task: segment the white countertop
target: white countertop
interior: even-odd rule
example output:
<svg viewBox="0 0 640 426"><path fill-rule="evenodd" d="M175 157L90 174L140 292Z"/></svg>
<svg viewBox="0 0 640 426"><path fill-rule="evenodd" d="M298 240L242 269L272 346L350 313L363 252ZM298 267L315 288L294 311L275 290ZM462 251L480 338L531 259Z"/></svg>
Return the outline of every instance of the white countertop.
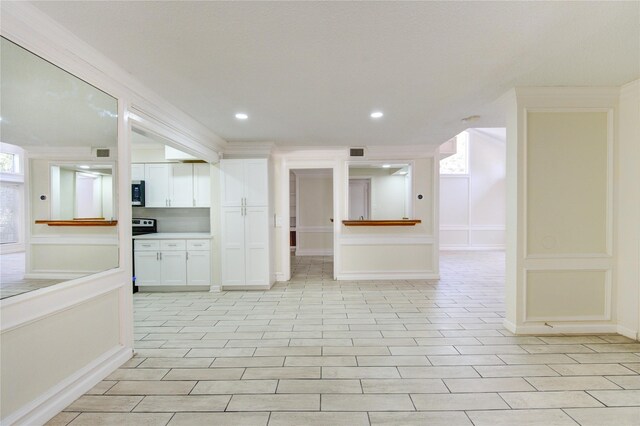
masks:
<svg viewBox="0 0 640 426"><path fill-rule="evenodd" d="M158 240L159 239L210 239L212 234L204 232L201 233L157 233L134 236L133 235L133 239Z"/></svg>

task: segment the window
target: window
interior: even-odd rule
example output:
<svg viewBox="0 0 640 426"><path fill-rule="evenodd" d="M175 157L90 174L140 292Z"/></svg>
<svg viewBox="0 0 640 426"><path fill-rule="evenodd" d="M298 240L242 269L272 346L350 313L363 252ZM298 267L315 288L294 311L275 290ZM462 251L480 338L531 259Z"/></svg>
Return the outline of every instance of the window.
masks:
<svg viewBox="0 0 640 426"><path fill-rule="evenodd" d="M20 214L21 210L20 201L22 186L21 184L13 183L0 182L0 244L10 244L19 242L20 218Z"/></svg>
<svg viewBox="0 0 640 426"><path fill-rule="evenodd" d="M18 166L18 156L12 153L0 152L0 172L9 173L19 173Z"/></svg>
<svg viewBox="0 0 640 426"><path fill-rule="evenodd" d="M468 132L464 131L456 136L456 153L450 156L440 160L440 174L459 175L465 175L469 173L469 143Z"/></svg>

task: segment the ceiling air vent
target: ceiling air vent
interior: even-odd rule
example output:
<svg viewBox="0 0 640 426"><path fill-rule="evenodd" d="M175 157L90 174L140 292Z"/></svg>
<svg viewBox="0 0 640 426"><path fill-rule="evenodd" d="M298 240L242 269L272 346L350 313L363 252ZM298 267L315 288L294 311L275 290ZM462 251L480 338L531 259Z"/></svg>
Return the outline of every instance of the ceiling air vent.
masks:
<svg viewBox="0 0 640 426"><path fill-rule="evenodd" d="M350 148L350 157L364 157L365 153L365 152L364 148Z"/></svg>
<svg viewBox="0 0 640 426"><path fill-rule="evenodd" d="M96 149L95 150L95 157L98 158L110 158L110 149L106 148L98 148Z"/></svg>

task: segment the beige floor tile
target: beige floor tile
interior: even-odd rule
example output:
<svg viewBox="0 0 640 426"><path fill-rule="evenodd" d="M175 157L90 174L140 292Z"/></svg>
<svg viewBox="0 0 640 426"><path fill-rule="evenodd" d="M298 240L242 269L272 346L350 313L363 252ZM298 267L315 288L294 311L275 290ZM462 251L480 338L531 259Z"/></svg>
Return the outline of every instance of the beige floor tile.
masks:
<svg viewBox="0 0 640 426"><path fill-rule="evenodd" d="M257 413L247 412L245 413L176 413L171 419L168 426L201 426L205 425L226 426L266 426L269 418L269 413Z"/></svg>
<svg viewBox="0 0 640 426"><path fill-rule="evenodd" d="M452 346L413 346L411 347L390 347L389 350L391 355L398 356L433 355L457 355L458 351Z"/></svg>
<svg viewBox="0 0 640 426"><path fill-rule="evenodd" d="M362 388L359 380L341 379L317 379L309 380L300 379L296 380L280 380L277 389L277 393L288 394L329 394L362 393Z"/></svg>
<svg viewBox="0 0 640 426"><path fill-rule="evenodd" d="M405 393L448 393L449 391L441 379L362 379L361 383L364 393L386 394Z"/></svg>
<svg viewBox="0 0 640 426"><path fill-rule="evenodd" d="M358 366L426 366L431 365L426 356L357 356L357 362Z"/></svg>
<svg viewBox="0 0 640 426"><path fill-rule="evenodd" d="M521 347L517 345L481 345L483 346L476 345L466 346L460 345L456 345L455 348L460 354L469 355L494 354L527 354L527 352Z"/></svg>
<svg viewBox="0 0 640 426"><path fill-rule="evenodd" d="M485 393L481 394L410 394L417 411L449 411L472 410L485 410L507 409L509 408L497 393Z"/></svg>
<svg viewBox="0 0 640 426"><path fill-rule="evenodd" d="M342 412L338 413L328 412L276 412L271 414L269 422L269 426L298 426L302 425L309 426L323 426L327 425L338 426L368 426L369 424L367 413L361 412Z"/></svg>
<svg viewBox="0 0 640 426"><path fill-rule="evenodd" d="M107 393L107 395L185 395L189 393L196 383L195 381L120 381L111 388Z"/></svg>
<svg viewBox="0 0 640 426"><path fill-rule="evenodd" d="M245 369L243 368L220 368L198 369L193 368L183 369L177 369L177 368L169 371L162 381L183 380L228 380L239 379L243 376Z"/></svg>
<svg viewBox="0 0 640 426"><path fill-rule="evenodd" d="M443 380L450 392L455 393L486 392L511 392L534 391L536 390L522 378L490 378L468 379L461 378L463 379L445 379Z"/></svg>
<svg viewBox="0 0 640 426"><path fill-rule="evenodd" d="M257 348L253 355L254 357L273 356L318 356L322 355L322 347L278 347L274 348Z"/></svg>
<svg viewBox="0 0 640 426"><path fill-rule="evenodd" d="M284 365L288 366L357 366L356 357L352 356L287 356Z"/></svg>
<svg viewBox="0 0 640 426"><path fill-rule="evenodd" d="M549 392L516 392L500 393L500 395L512 409L540 409L563 408L600 407L603 405L584 391L551 391Z"/></svg>
<svg viewBox="0 0 640 426"><path fill-rule="evenodd" d="M542 344L540 345L522 345L521 347L527 352L531 354L554 354L577 353L594 353L594 351L587 346L574 344L575 345L565 344L566 345L555 344L551 345L547 344Z"/></svg>
<svg viewBox="0 0 640 426"><path fill-rule="evenodd" d="M321 411L409 411L415 409L409 395L379 395L375 394L363 395L345 394L341 395L331 394L322 394Z"/></svg>
<svg viewBox="0 0 640 426"><path fill-rule="evenodd" d="M563 364L559 365L550 365L548 366L563 376L584 376L607 375L629 375L634 373L633 371L619 364Z"/></svg>
<svg viewBox="0 0 640 426"><path fill-rule="evenodd" d="M100 382L86 393L88 395L101 395L107 392L114 384L115 386L116 381L110 381L104 380Z"/></svg>
<svg viewBox="0 0 640 426"><path fill-rule="evenodd" d="M637 426L640 418L640 407L626 407L622 408L585 408L567 409L564 411L582 426Z"/></svg>
<svg viewBox="0 0 640 426"><path fill-rule="evenodd" d="M636 355L632 353L594 353L592 354L567 354L572 358L581 363L635 363L640 362L640 356Z"/></svg>
<svg viewBox="0 0 640 426"><path fill-rule="evenodd" d="M165 426L172 417L173 413L93 413L83 412L70 423L71 426L112 426L116 425L121 426Z"/></svg>
<svg viewBox="0 0 640 426"><path fill-rule="evenodd" d="M276 367L274 368L247 368L242 378L245 379L319 379L321 376L321 367Z"/></svg>
<svg viewBox="0 0 640 426"><path fill-rule="evenodd" d="M633 376L606 376L607 379L613 382L624 389L640 389L640 375L635 375Z"/></svg>
<svg viewBox="0 0 640 426"><path fill-rule="evenodd" d="M353 338L353 346L363 346L367 347L382 346L416 346L417 344L414 338L387 338L367 339L363 339Z"/></svg>
<svg viewBox="0 0 640 426"><path fill-rule="evenodd" d="M640 363L627 363L623 364L623 366L629 369L634 371L639 374L640 374Z"/></svg>
<svg viewBox="0 0 640 426"><path fill-rule="evenodd" d="M121 396L101 395L97 396L91 395L83 395L66 408L65 411L86 412L129 412L142 400L143 396Z"/></svg>
<svg viewBox="0 0 640 426"><path fill-rule="evenodd" d="M602 343L607 342L601 338L597 336L543 336L538 338L543 342L549 344L579 344Z"/></svg>
<svg viewBox="0 0 640 426"><path fill-rule="evenodd" d="M566 390L585 390L620 389L617 385L603 377L597 376L588 376L572 377L568 376L566 377L527 377L526 380L538 390L541 391Z"/></svg>
<svg viewBox="0 0 640 426"><path fill-rule="evenodd" d="M591 391L587 392L604 404L609 407L638 406L640 406L640 390L603 390L599 391Z"/></svg>
<svg viewBox="0 0 640 426"><path fill-rule="evenodd" d="M469 366L442 367L438 366L436 367L398 367L398 370L402 378L475 378L480 376L475 369Z"/></svg>
<svg viewBox="0 0 640 426"><path fill-rule="evenodd" d="M210 367L212 368L223 367L282 367L285 359L284 357L234 357L232 358L216 358Z"/></svg>
<svg viewBox="0 0 640 426"><path fill-rule="evenodd" d="M431 355L427 357L431 363L435 366L471 365L504 365L504 363L497 355L455 355L457 356L449 355Z"/></svg>
<svg viewBox="0 0 640 426"><path fill-rule="evenodd" d="M260 394L256 395L233 395L226 411L320 411L320 395L314 394L291 395L287 394L279 394L271 395Z"/></svg>
<svg viewBox="0 0 640 426"><path fill-rule="evenodd" d="M44 426L66 426L81 413L75 412L61 412L48 421Z"/></svg>
<svg viewBox="0 0 640 426"><path fill-rule="evenodd" d="M322 378L324 379L328 378L349 379L376 378L400 378L400 377L397 367L322 367Z"/></svg>
<svg viewBox="0 0 640 426"><path fill-rule="evenodd" d="M499 410L495 411L469 411L468 415L475 426L511 426L515 425L522 426L535 426L539 425L550 426L576 426L576 423L566 414L561 410Z"/></svg>
<svg viewBox="0 0 640 426"><path fill-rule="evenodd" d="M509 365L513 365L526 364L530 365L537 364L555 364L576 363L576 361L570 357L564 354L531 354L527 355L499 355L499 358L505 363Z"/></svg>
<svg viewBox="0 0 640 426"><path fill-rule="evenodd" d="M185 356L185 354L190 350L185 348L183 349L136 349L136 357L159 358L180 358Z"/></svg>
<svg viewBox="0 0 640 426"><path fill-rule="evenodd" d="M228 342L224 347L229 348L233 347L235 348L246 347L256 348L265 347L289 347L289 339L279 339L259 340L232 340Z"/></svg>
<svg viewBox="0 0 640 426"><path fill-rule="evenodd" d="M589 348L597 352L605 352L609 353L616 352L629 352L640 353L640 343L634 343L614 344L608 343L610 344L591 344L585 345Z"/></svg>
<svg viewBox="0 0 640 426"><path fill-rule="evenodd" d="M475 370L483 377L518 377L531 376L529 377L538 376L558 376L559 374L548 366L544 365L510 365L506 366L475 366Z"/></svg>
<svg viewBox="0 0 640 426"><path fill-rule="evenodd" d="M214 358L147 358L140 364L140 368L208 368L214 360Z"/></svg>
<svg viewBox="0 0 640 426"><path fill-rule="evenodd" d="M224 411L231 397L230 395L189 395L187 396L147 396L135 407L134 412L189 412L212 411Z"/></svg>
<svg viewBox="0 0 640 426"><path fill-rule="evenodd" d="M184 357L191 358L206 358L229 357L242 357L253 356L256 349L254 348L197 348L189 351Z"/></svg>
<svg viewBox="0 0 640 426"><path fill-rule="evenodd" d="M108 376L106 380L116 381L125 380L160 380L166 375L169 370L167 369L154 369L137 368L133 369L119 369L114 372Z"/></svg>
<svg viewBox="0 0 640 426"><path fill-rule="evenodd" d="M390 355L390 348L380 346L376 347L322 347L322 356L334 356L367 355Z"/></svg>
<svg viewBox="0 0 640 426"><path fill-rule="evenodd" d="M191 392L191 395L204 394L212 395L217 394L225 394L229 395L234 394L250 394L271 393L275 393L278 382L277 380L215 380L213 381L199 381Z"/></svg>
<svg viewBox="0 0 640 426"><path fill-rule="evenodd" d="M395 426L399 425L408 426L422 426L426 425L433 426L471 426L472 424L464 412L393 412L387 413L377 412L373 412L369 414L371 426Z"/></svg>

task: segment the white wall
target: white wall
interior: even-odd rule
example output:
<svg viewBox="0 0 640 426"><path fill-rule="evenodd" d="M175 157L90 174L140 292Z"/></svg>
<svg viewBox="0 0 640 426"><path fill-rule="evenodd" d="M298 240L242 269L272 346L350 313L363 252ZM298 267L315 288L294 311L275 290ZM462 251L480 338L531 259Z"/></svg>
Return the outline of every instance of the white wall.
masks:
<svg viewBox="0 0 640 426"><path fill-rule="evenodd" d="M506 326L510 331L518 333L592 333L617 331L615 294L616 286L613 277L614 254L612 246L613 232L613 162L615 123L619 90L614 88L522 88L512 92L507 133L507 159L509 187L507 257Z"/></svg>
<svg viewBox="0 0 640 426"><path fill-rule="evenodd" d="M333 182L331 170L293 170L296 177L296 238L297 242L295 256L328 256L333 255L333 225L330 220L333 216Z"/></svg>
<svg viewBox="0 0 640 426"><path fill-rule="evenodd" d="M640 79L621 88L619 108L617 148L615 152L615 171L614 175L615 195L614 207L615 211L614 246L616 257L614 279L617 286L618 320L618 332L632 338L639 339L640 326L640 166Z"/></svg>
<svg viewBox="0 0 640 426"><path fill-rule="evenodd" d="M505 249L506 182L506 138L505 129L493 128L489 129L468 129L469 147L469 175L440 175L440 249L467 250L490 249Z"/></svg>

